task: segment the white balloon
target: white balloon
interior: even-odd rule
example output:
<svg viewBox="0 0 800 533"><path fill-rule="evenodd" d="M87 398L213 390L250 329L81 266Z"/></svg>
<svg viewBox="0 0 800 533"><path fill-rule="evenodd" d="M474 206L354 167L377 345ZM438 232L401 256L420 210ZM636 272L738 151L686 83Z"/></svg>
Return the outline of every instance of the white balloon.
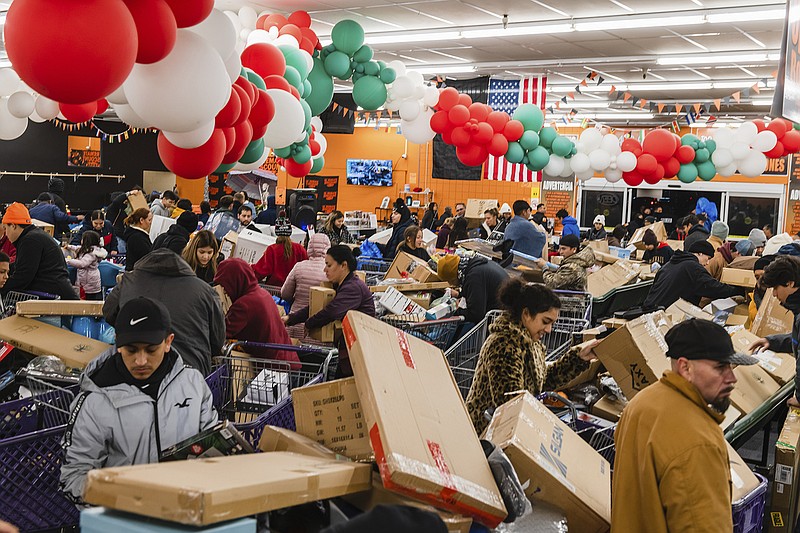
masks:
<svg viewBox="0 0 800 533"><path fill-rule="evenodd" d="M275 108L275 116L268 126L264 139L266 146L273 149L285 148L298 140L298 137L305 136L305 117L303 109L300 103L291 93L277 89L268 89L267 93L272 97Z"/></svg>
<svg viewBox="0 0 800 533"><path fill-rule="evenodd" d="M231 83L224 62L215 49L197 34L187 30L179 30L174 48L166 58L156 63L147 65L136 64L124 85L125 95L136 114L154 127L171 132L189 132L199 128L213 118L227 103L231 90Z"/></svg>
<svg viewBox="0 0 800 533"><path fill-rule="evenodd" d="M267 30L273 41L278 38L279 34L279 29L275 26L269 26L271 27Z"/></svg>
<svg viewBox="0 0 800 533"><path fill-rule="evenodd" d="M766 169L768 161L766 155L761 152L753 149L744 160L738 163L738 167L741 174L747 177L754 178L762 175Z"/></svg>
<svg viewBox="0 0 800 533"><path fill-rule="evenodd" d="M611 158L610 154L602 149L596 149L589 153L589 157L591 168L595 171L600 172L604 170L609 166L611 162Z"/></svg>
<svg viewBox="0 0 800 533"><path fill-rule="evenodd" d="M436 133L430 127L430 120L434 113L433 109L429 109L419 115L416 120L412 121L401 120L401 127L403 136L411 142L417 144L424 144L433 139Z"/></svg>
<svg viewBox="0 0 800 533"><path fill-rule="evenodd" d="M271 153L271 149L265 148L263 154L259 159L252 163L247 164L239 162L233 167L233 170L242 171L249 171L254 170L262 166Z"/></svg>
<svg viewBox="0 0 800 533"><path fill-rule="evenodd" d="M127 104L128 102L126 97L124 93L123 85L120 85L116 90L106 97L106 100L111 104Z"/></svg>
<svg viewBox="0 0 800 533"><path fill-rule="evenodd" d="M299 48L299 43L293 35L289 34L285 34L277 36L273 43L275 46L284 45L290 46L296 49Z"/></svg>
<svg viewBox="0 0 800 533"><path fill-rule="evenodd" d="M602 135L600 131L595 128L588 128L581 133L580 138L582 145L582 150L584 153L588 153L599 148L602 142ZM577 174L580 171L576 171Z"/></svg>
<svg viewBox="0 0 800 533"><path fill-rule="evenodd" d="M601 143L600 148L609 154L613 156L619 154L621 150L619 139L615 134L611 134L604 135Z"/></svg>
<svg viewBox="0 0 800 533"><path fill-rule="evenodd" d="M622 171L615 169L610 168L605 171L605 179L611 183L615 183L619 181L622 177Z"/></svg>
<svg viewBox="0 0 800 533"><path fill-rule="evenodd" d="M407 70L405 76L411 80L412 84L416 86L418 85L420 86L424 85L425 81L423 75L419 72L415 70Z"/></svg>
<svg viewBox="0 0 800 533"><path fill-rule="evenodd" d="M728 128L718 128L713 133L713 137L717 144L717 148L729 148L733 145L734 141L734 133L732 129Z"/></svg>
<svg viewBox="0 0 800 533"><path fill-rule="evenodd" d="M195 130L190 132L173 132L163 131L166 138L174 145L180 148L189 149L198 147L206 143L211 137L214 131L216 121L212 120Z"/></svg>
<svg viewBox="0 0 800 533"><path fill-rule="evenodd" d="M747 145L751 145L755 140L758 133L758 128L754 123L750 121L742 124L735 132L734 137L737 142L742 143Z"/></svg>
<svg viewBox="0 0 800 533"><path fill-rule="evenodd" d="M562 171L559 175L561 177L568 177L572 175L573 171L571 167L571 159L564 159L565 165L564 163L564 168Z"/></svg>
<svg viewBox="0 0 800 533"><path fill-rule="evenodd" d="M582 181L585 181L592 178L594 174L593 170L588 170L584 172L576 172L576 177Z"/></svg>
<svg viewBox="0 0 800 533"><path fill-rule="evenodd" d="M227 74L232 84L240 75L242 66L240 54L235 51L224 62Z"/></svg>
<svg viewBox="0 0 800 533"><path fill-rule="evenodd" d="M246 42L238 39L235 49L237 55L241 55L246 47Z"/></svg>
<svg viewBox="0 0 800 533"><path fill-rule="evenodd" d="M739 161L744 160L748 156L751 151L748 144L743 143L740 141L735 141L733 145L729 149L731 153L734 160Z"/></svg>
<svg viewBox="0 0 800 533"><path fill-rule="evenodd" d="M274 39L266 30L260 29L256 29L249 34L247 38L247 46L254 44L259 43L273 43Z"/></svg>
<svg viewBox="0 0 800 533"><path fill-rule="evenodd" d="M438 103L439 97L439 92L437 88L433 86L426 86L423 98L423 102L425 106L434 107Z"/></svg>
<svg viewBox="0 0 800 533"><path fill-rule="evenodd" d="M130 105L124 104L118 104L113 106L112 106L118 116L122 121L130 126L137 128L149 128L151 125L143 119L132 109Z"/></svg>
<svg viewBox="0 0 800 533"><path fill-rule="evenodd" d="M23 91L17 91L10 96L8 100L8 110L11 115L17 118L27 118L34 112L35 104L34 98L30 93Z"/></svg>
<svg viewBox="0 0 800 533"><path fill-rule="evenodd" d="M773 149L777 142L777 137L775 133L769 130L765 130L758 133L755 140L752 147L760 152L767 152Z"/></svg>
<svg viewBox="0 0 800 533"><path fill-rule="evenodd" d="M315 140L319 143L320 147L320 151L319 152L318 157L324 155L327 149L327 139L323 135L320 130L315 133Z"/></svg>
<svg viewBox="0 0 800 533"><path fill-rule="evenodd" d="M572 156L571 161L571 170L577 174L587 172L590 168L590 160L587 154L579 152Z"/></svg>
<svg viewBox="0 0 800 533"><path fill-rule="evenodd" d="M631 152L621 152L617 157L616 161L618 169L623 172L630 172L636 167L637 163L637 159L635 155Z"/></svg>
<svg viewBox="0 0 800 533"><path fill-rule="evenodd" d="M396 77L406 76L406 68L403 62L398 60L393 60L386 65L393 69L396 73Z"/></svg>
<svg viewBox="0 0 800 533"><path fill-rule="evenodd" d="M251 32L255 30L251 30L247 28L242 28L244 29L239 30L238 36L241 41L247 41Z"/></svg>
<svg viewBox="0 0 800 533"><path fill-rule="evenodd" d="M0 71L0 96L9 96L18 90L20 83L20 79L17 73L11 68L2 68Z"/></svg>
<svg viewBox="0 0 800 533"><path fill-rule="evenodd" d="M201 36L219 53L220 57L225 58L229 57L234 51L237 40L237 33L236 29L228 17L222 12L214 8L208 17L200 23L187 29Z"/></svg>
<svg viewBox="0 0 800 533"><path fill-rule="evenodd" d="M393 83L392 90L395 99L403 99L411 97L414 89L414 85L410 78L406 76L398 76Z"/></svg>
<svg viewBox="0 0 800 533"><path fill-rule="evenodd" d="M556 155L551 155L548 163L543 170L547 175L557 177L564 170L565 162L564 158Z"/></svg>
<svg viewBox="0 0 800 533"><path fill-rule="evenodd" d="M227 10L223 12L229 19L235 30L237 35L242 28L241 21L237 13Z"/></svg>
<svg viewBox="0 0 800 533"><path fill-rule="evenodd" d="M385 107L385 108L394 112L395 112L399 111L400 107L401 104L403 100L394 99L390 101L388 100L384 103Z"/></svg>
<svg viewBox="0 0 800 533"><path fill-rule="evenodd" d="M405 99L401 104L399 108L399 112L402 120L409 121L415 121L420 114L421 109L418 101L413 99Z"/></svg>
<svg viewBox="0 0 800 533"><path fill-rule="evenodd" d="M46 120L38 115L35 110L34 110L29 117L30 120L37 123L42 123L46 121Z"/></svg>
<svg viewBox="0 0 800 533"><path fill-rule="evenodd" d="M58 103L42 95L38 95L35 102L35 112L41 117L46 120L51 120L57 117L59 113L59 108Z"/></svg>
<svg viewBox="0 0 800 533"><path fill-rule="evenodd" d="M728 148L718 148L714 152L711 157L712 161L716 168L727 167L733 163L733 156Z"/></svg>
<svg viewBox="0 0 800 533"><path fill-rule="evenodd" d="M12 140L21 136L26 130L28 126L28 118L19 118L15 117L9 112L8 105L8 99L2 98L0 101L0 140Z"/></svg>
<svg viewBox="0 0 800 533"><path fill-rule="evenodd" d="M414 88L413 92L412 97L413 98L417 100L422 100L425 94L425 86L423 85L415 85Z"/></svg>
<svg viewBox="0 0 800 533"><path fill-rule="evenodd" d="M310 125L314 128L315 132L315 136L320 135L321 135L321 131L323 127L323 125L322 120L317 116L313 116L310 122Z"/></svg>
<svg viewBox="0 0 800 533"><path fill-rule="evenodd" d="M733 163L725 167L717 167L717 171L720 176L727 177L733 176L737 172L737 167L735 163Z"/></svg>
<svg viewBox="0 0 800 533"><path fill-rule="evenodd" d="M239 19L243 28L247 28L254 29L258 18L258 14L256 12L252 7L248 6L244 6L239 9L238 13Z"/></svg>

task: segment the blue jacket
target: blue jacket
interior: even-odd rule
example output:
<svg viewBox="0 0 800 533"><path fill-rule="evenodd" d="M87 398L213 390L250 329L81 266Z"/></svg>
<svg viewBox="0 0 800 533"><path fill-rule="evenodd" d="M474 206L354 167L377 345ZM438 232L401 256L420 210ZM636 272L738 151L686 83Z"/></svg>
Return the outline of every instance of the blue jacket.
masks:
<svg viewBox="0 0 800 533"><path fill-rule="evenodd" d="M514 242L512 249L523 254L537 258L541 257L543 248L547 240L546 235L536 230L532 223L519 216L514 216L509 223L505 230L504 236L505 240L510 240Z"/></svg>
<svg viewBox="0 0 800 533"><path fill-rule="evenodd" d="M562 221L563 226L562 233L562 237L568 235L574 235L580 239L580 229L575 218L571 216L566 216Z"/></svg>
<svg viewBox="0 0 800 533"><path fill-rule="evenodd" d="M31 218L36 219L49 224L55 225L59 223L73 224L78 222L77 217L68 215L59 209L55 204L49 203L40 203L30 209L29 213Z"/></svg>

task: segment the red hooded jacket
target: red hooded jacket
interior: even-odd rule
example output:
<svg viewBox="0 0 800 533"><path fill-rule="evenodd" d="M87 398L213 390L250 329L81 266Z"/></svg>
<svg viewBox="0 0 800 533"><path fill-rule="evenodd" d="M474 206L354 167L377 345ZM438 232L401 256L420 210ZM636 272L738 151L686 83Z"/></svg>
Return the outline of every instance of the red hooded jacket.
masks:
<svg viewBox="0 0 800 533"><path fill-rule="evenodd" d="M280 318L277 307L271 295L259 287L255 274L249 265L241 259L235 258L222 261L219 266L214 281L223 287L227 295L231 298L232 304L226 315L226 337L230 339L267 343L291 345L291 341L286 328ZM247 353L259 357L293 362L292 369L298 371L301 367L297 353L292 351L246 348Z"/></svg>

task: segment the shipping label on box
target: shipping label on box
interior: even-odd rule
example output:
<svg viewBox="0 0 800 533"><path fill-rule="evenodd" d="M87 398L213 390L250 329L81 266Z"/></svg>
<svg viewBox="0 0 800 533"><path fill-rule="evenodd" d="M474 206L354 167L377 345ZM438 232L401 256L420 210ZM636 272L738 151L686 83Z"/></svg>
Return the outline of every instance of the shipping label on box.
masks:
<svg viewBox="0 0 800 533"><path fill-rule="evenodd" d="M229 421L223 421L200 433L162 451L160 461L161 462L234 455L254 452L252 447Z"/></svg>
<svg viewBox="0 0 800 533"><path fill-rule="evenodd" d="M175 219L154 214L149 233L151 242L155 242L156 238L160 235L167 232L168 228L177 223L177 219Z"/></svg>
<svg viewBox="0 0 800 533"><path fill-rule="evenodd" d="M638 277L639 269L635 264L628 261L621 260L601 268L599 271L589 274L587 278L587 288L594 298L599 298L605 295L614 289L625 285Z"/></svg>
<svg viewBox="0 0 800 533"><path fill-rule="evenodd" d="M668 235L664 224L661 220L653 224L639 228L635 231L628 244L634 246L640 250L644 250L645 246L643 242L643 236L648 229L652 230L655 234L659 242L666 241Z"/></svg>
<svg viewBox="0 0 800 533"><path fill-rule="evenodd" d="M237 239L235 248L233 251L233 257L241 259L250 264L256 263L261 257L268 246L276 242L276 238L254 231L245 229L240 232Z"/></svg>
<svg viewBox="0 0 800 533"><path fill-rule="evenodd" d="M298 433L313 440L335 452L357 461L370 461L374 458L354 377L294 389L292 393L296 423Z"/></svg>
<svg viewBox="0 0 800 533"><path fill-rule="evenodd" d="M720 281L725 284L749 288L754 288L757 280L753 271L731 268L723 268L723 269Z"/></svg>
<svg viewBox="0 0 800 533"><path fill-rule="evenodd" d="M584 533L603 533L608 531L611 514L611 465L586 442L532 395L527 392L501 406L496 410L484 437L503 449L514 467L528 497L535 502L540 501L557 506L565 511L570 529Z"/></svg>
<svg viewBox="0 0 800 533"><path fill-rule="evenodd" d="M16 303L17 315L24 316L88 316L99 317L103 316L103 301L61 300L29 300Z"/></svg>
<svg viewBox="0 0 800 533"><path fill-rule="evenodd" d="M313 316L325 308L334 298L336 294L335 290L331 288L317 287L311 287L309 290L309 316ZM319 341L329 343L334 342L335 338L335 323L330 323L322 327L309 330L309 336Z"/></svg>
<svg viewBox="0 0 800 533"><path fill-rule="evenodd" d="M738 366L732 370L738 380L730 396L731 403L745 415L751 412L758 407L779 390L780 386L765 370L758 365L750 366Z"/></svg>
<svg viewBox="0 0 800 533"><path fill-rule="evenodd" d="M35 219L31 219L31 224L41 229L45 232L52 237L54 236L54 226L51 224Z"/></svg>
<svg viewBox="0 0 800 533"><path fill-rule="evenodd" d="M670 363L666 355L668 348L663 335L673 326L665 312L658 312L645 315L629 322L604 339L595 347L594 351L622 390L628 400L632 399L638 392L660 379L664 372L670 369Z"/></svg>
<svg viewBox="0 0 800 533"><path fill-rule="evenodd" d="M791 333L793 325L794 319L792 312L782 306L779 301L773 294L773 289L769 288L766 292L757 313L750 330L759 337L765 337L769 335Z"/></svg>
<svg viewBox="0 0 800 533"><path fill-rule="evenodd" d="M770 350L763 350L753 354L759 361L759 365L774 379L781 385L785 384L795 377L796 367L796 361L791 354L777 353ZM732 335L732 341L735 351L740 353L751 354L750 348L755 342L759 340L758 336L746 330L740 330Z"/></svg>
<svg viewBox="0 0 800 533"><path fill-rule="evenodd" d="M424 314L425 310L420 306L415 303L399 291L394 286L389 286L383 293L380 298L379 303L394 314L398 315L409 314Z"/></svg>
<svg viewBox="0 0 800 533"><path fill-rule="evenodd" d="M797 514L800 478L800 455L797 451L800 447L800 408L790 407L783 426L775 446L775 464L773 477L771 485L771 500L767 531L771 533L790 533L794 531Z"/></svg>
<svg viewBox="0 0 800 533"><path fill-rule="evenodd" d="M713 315L707 313L698 307L682 299L679 299L667 308L666 312L670 317L673 323L674 324L694 318L713 321Z"/></svg>

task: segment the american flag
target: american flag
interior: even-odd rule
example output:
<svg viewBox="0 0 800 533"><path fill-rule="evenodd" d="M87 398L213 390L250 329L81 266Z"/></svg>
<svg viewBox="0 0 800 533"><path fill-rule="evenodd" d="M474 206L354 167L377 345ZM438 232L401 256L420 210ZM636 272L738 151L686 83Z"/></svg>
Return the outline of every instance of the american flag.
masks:
<svg viewBox="0 0 800 533"><path fill-rule="evenodd" d="M489 83L488 104L494 111L503 111L512 115L519 105L526 103L532 103L544 110L546 103L546 86L547 78L543 76L520 79L509 79L491 78ZM510 164L502 157L490 156L484 167L484 179L493 180L523 182L533 182L540 180L540 174L529 170L522 164Z"/></svg>

